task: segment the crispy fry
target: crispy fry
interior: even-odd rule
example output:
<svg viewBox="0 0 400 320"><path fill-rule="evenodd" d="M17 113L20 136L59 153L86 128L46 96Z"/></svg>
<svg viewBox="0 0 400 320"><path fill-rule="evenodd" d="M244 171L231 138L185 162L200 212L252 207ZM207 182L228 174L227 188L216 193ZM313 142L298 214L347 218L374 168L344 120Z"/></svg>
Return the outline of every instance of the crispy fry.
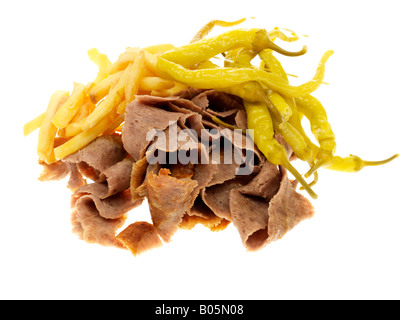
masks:
<svg viewBox="0 0 400 320"><path fill-rule="evenodd" d="M104 118L96 125L88 129L83 131L72 138L60 146L54 149L55 160L59 160L62 159L69 155L74 153L81 149L87 145L108 129L114 122L118 115L115 112L110 114Z"/></svg>
<svg viewBox="0 0 400 320"><path fill-rule="evenodd" d="M125 96L125 84L128 76L132 71L134 65L132 62L123 72L117 84L111 89L109 93L97 106L94 110L82 123L82 130L84 131L89 129L97 125L102 119L106 117L118 108L118 105L124 100Z"/></svg>
<svg viewBox="0 0 400 320"><path fill-rule="evenodd" d="M23 130L24 136L28 136L30 134L34 131L40 128L45 117L46 113L44 112L24 125Z"/></svg>
<svg viewBox="0 0 400 320"><path fill-rule="evenodd" d="M78 122L85 118L94 110L95 106L91 101L89 97L86 97L86 98L83 105L82 106L79 110L74 117L71 122L72 123Z"/></svg>
<svg viewBox="0 0 400 320"><path fill-rule="evenodd" d="M57 111L67 100L69 96L69 92L63 91L56 91L51 97L43 120L39 131L38 138L37 152L40 160L41 160L49 164L55 161L54 151L53 150L55 137L57 132L57 129L53 123L52 120Z"/></svg>
<svg viewBox="0 0 400 320"><path fill-rule="evenodd" d="M96 103L105 97L109 92L111 88L117 84L120 79L123 72L124 71L119 71L115 73L114 73L98 83L94 85L89 89L88 93L91 99L94 103Z"/></svg>
<svg viewBox="0 0 400 320"><path fill-rule="evenodd" d="M65 128L71 121L82 105L86 96L86 87L82 84L78 83L74 83L74 87L72 92L66 103L59 109L52 120L53 124L58 128Z"/></svg>
<svg viewBox="0 0 400 320"><path fill-rule="evenodd" d="M120 115L122 115L125 111L127 103L126 99L125 99L118 105L117 109L117 113Z"/></svg>
<svg viewBox="0 0 400 320"><path fill-rule="evenodd" d="M88 55L91 61L98 65L99 70L96 78L93 82L96 84L108 77L108 73L112 65L107 55L101 53L95 48L91 48L93 49L88 50Z"/></svg>
<svg viewBox="0 0 400 320"><path fill-rule="evenodd" d="M177 82L174 83L176 84L172 88L164 90L155 90L151 91L151 95L159 96L161 97L165 97L174 95L183 90L187 89L187 86L181 83Z"/></svg>
<svg viewBox="0 0 400 320"><path fill-rule="evenodd" d="M59 135L66 138L72 137L82 132L81 123L82 122L73 122L68 125L68 126L64 128L59 130ZM64 131L61 131L62 130Z"/></svg>
<svg viewBox="0 0 400 320"><path fill-rule="evenodd" d="M116 62L113 63L110 68L109 73L110 75L122 70L123 70L131 63L135 60L137 56L140 51L140 48L128 48L125 52L120 55Z"/></svg>
<svg viewBox="0 0 400 320"><path fill-rule="evenodd" d="M142 73L144 66L144 52L145 51L141 50L135 60L133 64L131 72L128 73L125 84L125 99L127 103L129 103L134 100L139 88L139 84L142 77Z"/></svg>
<svg viewBox="0 0 400 320"><path fill-rule="evenodd" d="M143 77L140 82L140 86L139 89L145 91L160 90L164 90L173 88L176 85L173 81L161 78L159 77L149 76L147 77Z"/></svg>
<svg viewBox="0 0 400 320"><path fill-rule="evenodd" d="M145 64L148 69L154 74L158 76L162 76L161 75L158 69L158 57L146 51L144 51L145 60Z"/></svg>

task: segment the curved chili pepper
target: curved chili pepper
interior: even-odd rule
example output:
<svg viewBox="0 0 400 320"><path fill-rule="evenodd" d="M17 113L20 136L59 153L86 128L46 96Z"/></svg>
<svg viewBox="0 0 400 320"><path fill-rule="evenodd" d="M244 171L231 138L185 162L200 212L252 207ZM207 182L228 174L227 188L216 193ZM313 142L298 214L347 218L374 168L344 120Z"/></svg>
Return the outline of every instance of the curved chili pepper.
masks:
<svg viewBox="0 0 400 320"><path fill-rule="evenodd" d="M307 177L309 176L321 167L330 165L333 160L334 154L336 147L335 135L329 123L326 111L318 99L310 95L306 95L308 96L295 98L296 103L299 110L301 112L305 115L310 122L311 130L318 142L320 147L315 157L316 162L314 165L305 175Z"/></svg>
<svg viewBox="0 0 400 320"><path fill-rule="evenodd" d="M165 76L193 87L207 89L211 88L218 89L225 88L234 85L249 81L256 81L263 84L269 88L280 93L288 96L297 97L303 96L311 93L317 89L322 83L325 69L325 65L331 53L328 51L322 58L319 64L315 75L312 80L299 86L294 86L290 85L277 75L261 70L253 68L218 68L194 70L188 69L177 63L171 61L165 58L164 53L159 57L158 64L159 71ZM205 56L203 61L209 60L208 56ZM193 65L202 61L196 61Z"/></svg>
<svg viewBox="0 0 400 320"><path fill-rule="evenodd" d="M178 64L186 68L190 68L201 62L209 59L221 53L240 48L250 49L258 52L265 49L271 49L281 54L289 56L296 56L305 54L307 50L306 47L297 52L290 52L278 46L269 39L267 31L263 29L252 28L254 29L239 29L228 31L217 36L205 39L176 48L175 48L164 53L159 57Z"/></svg>
<svg viewBox="0 0 400 320"><path fill-rule="evenodd" d="M301 123L301 118L302 114L299 114L295 99L296 98L284 96L286 97L282 97L287 103L291 111L291 115L288 121L297 131L297 133L302 136L303 140L298 139L298 141L304 142L307 148L303 147L305 157L302 159L308 162L310 168L313 168L315 164L314 161L314 154L316 155L318 151L318 147L311 141L305 132ZM260 52L259 55L261 59L270 72L276 74L287 82L288 82L288 76L282 65L278 59L274 56L272 50L267 49ZM310 183L310 187L318 182L318 174L316 170L312 173L314 174L314 180ZM286 104L283 110L287 108Z"/></svg>
<svg viewBox="0 0 400 320"><path fill-rule="evenodd" d="M255 82L251 82L243 85L231 88L230 92L241 97L246 101L256 101L264 103L268 108L271 114L275 131L280 133L288 144L291 146L296 156L300 159L309 162L313 161L313 155L312 150L307 144L301 133L293 126L288 121L292 115L292 110L289 105L280 94L268 89L264 90L261 85ZM227 53L226 58L230 59L230 65L235 66L241 66L248 67L255 54L254 52L246 49L237 49L231 51L231 54ZM283 69L280 65L280 69L283 70Z"/></svg>
<svg viewBox="0 0 400 320"><path fill-rule="evenodd" d="M288 159L286 151L282 145L274 138L274 130L272 120L267 107L262 103L251 103L247 101L244 101L247 117L248 128L253 131L253 140L259 149L265 156L270 163L277 165L281 165L287 169L299 182L312 198L316 199L318 197L300 174L293 166Z"/></svg>
<svg viewBox="0 0 400 320"><path fill-rule="evenodd" d="M226 27L231 27L240 24L246 20L246 17L236 21L230 22L229 22L221 20L211 20L200 29L193 38L190 43L196 42L201 40L209 34L215 26Z"/></svg>
<svg viewBox="0 0 400 320"><path fill-rule="evenodd" d="M351 155L347 157L343 158L338 156L333 156L333 161L331 165L326 167L327 169L339 171L344 172L356 172L362 169L367 166L376 166L385 164L390 162L399 156L399 154L396 154L386 159L378 161L369 161L363 160L359 157L355 155Z"/></svg>

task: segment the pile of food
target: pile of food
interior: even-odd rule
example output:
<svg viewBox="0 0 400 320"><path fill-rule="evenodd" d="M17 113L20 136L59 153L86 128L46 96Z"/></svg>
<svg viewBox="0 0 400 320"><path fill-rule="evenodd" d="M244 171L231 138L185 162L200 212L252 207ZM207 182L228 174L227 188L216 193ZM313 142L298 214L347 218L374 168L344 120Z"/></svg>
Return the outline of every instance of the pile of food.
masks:
<svg viewBox="0 0 400 320"><path fill-rule="evenodd" d="M206 37L215 26L232 27L245 20L241 19L235 22L211 21L200 30L189 44L179 47L167 43L144 48L129 48L113 63L96 49L89 50L89 58L100 67L96 78L87 85L75 83L72 92L58 91L52 95L46 111L25 125L24 132L25 136L39 128L37 152L43 171L39 179L43 181L58 180L69 176L68 186L73 192L71 200L73 232L87 242L128 249L135 255L170 241L179 228L190 230L199 223L214 231L223 230L231 223L236 227L244 245L249 250L257 250L280 238L301 221L312 216L315 210L307 197L296 191L298 182L311 198L318 198L311 187L318 181L318 169L323 168L351 172L357 171L366 166L384 164L396 158L397 154L383 161L365 161L354 155L344 158L335 155L335 137L323 106L312 94L323 82L326 62L333 52L328 50L323 56L312 80L299 86L289 85L288 75L275 55L297 56L306 54L306 47L297 52L290 52L276 45L275 39L291 42L300 39L292 30L289 35L277 28L269 32L263 29L233 29L214 37ZM146 199L149 205L151 222L139 221L125 225L129 213ZM303 176L291 163L297 159L307 162L310 168ZM317 144L308 137L302 125L302 117L306 117ZM260 62L254 66L256 56ZM305 180L313 176L310 184Z"/></svg>

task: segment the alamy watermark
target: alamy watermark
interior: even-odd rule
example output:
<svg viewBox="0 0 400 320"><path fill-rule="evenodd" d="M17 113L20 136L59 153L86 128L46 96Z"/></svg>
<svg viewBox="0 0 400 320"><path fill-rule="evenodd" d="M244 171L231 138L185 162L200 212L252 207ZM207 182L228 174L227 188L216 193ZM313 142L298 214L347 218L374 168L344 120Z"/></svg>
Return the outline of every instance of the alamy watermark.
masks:
<svg viewBox="0 0 400 320"><path fill-rule="evenodd" d="M247 129L245 133L240 129L233 130L228 128L218 129L202 129L198 131L191 129L181 129L176 122L170 122L167 130L153 129L147 132L146 141L151 143L146 153L146 157L149 164L181 164L185 165L190 163L195 164L235 164L237 167L237 175L247 175L253 173L255 161L254 144L252 137L253 131Z"/></svg>

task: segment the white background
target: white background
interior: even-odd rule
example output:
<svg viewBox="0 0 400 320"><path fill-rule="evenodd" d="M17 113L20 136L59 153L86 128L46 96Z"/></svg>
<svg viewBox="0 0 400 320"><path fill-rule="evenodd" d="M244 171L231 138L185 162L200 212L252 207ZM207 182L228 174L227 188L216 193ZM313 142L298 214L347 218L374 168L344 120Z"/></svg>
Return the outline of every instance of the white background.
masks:
<svg viewBox="0 0 400 320"><path fill-rule="evenodd" d="M186 44L202 25L212 19L235 20L244 17L257 17L242 26L286 27L308 36L293 44L280 43L286 48L297 51L304 43L310 48L306 56L282 60L288 72L298 75L292 84L303 83L311 78L322 54L330 48L335 51L326 68L326 83L316 93L326 108L338 142L337 153L345 156L352 153L371 160L382 159L400 152L399 119L400 115L399 88L400 75L398 1L173 1L2 1L0 7L1 118L2 128L1 172L0 265L0 298L5 299L400 299L400 213L399 204L400 158L384 167L368 168L355 174L320 171L320 181L314 190L320 195L313 203L316 209L315 217L300 224L280 240L255 253L246 252L234 227L219 233L213 233L200 226L191 231L179 231L171 243L135 258L127 251L87 244L71 233L69 200L70 194L65 181L43 183L36 180L40 172L36 155L37 131L25 139L22 134L22 125L44 111L50 96L55 90L71 90L73 81L86 83L95 78L96 66L87 59L86 51L94 46L113 60L129 46L144 46L168 42L178 45ZM148 208L144 206L130 213L131 220L149 220Z"/></svg>

